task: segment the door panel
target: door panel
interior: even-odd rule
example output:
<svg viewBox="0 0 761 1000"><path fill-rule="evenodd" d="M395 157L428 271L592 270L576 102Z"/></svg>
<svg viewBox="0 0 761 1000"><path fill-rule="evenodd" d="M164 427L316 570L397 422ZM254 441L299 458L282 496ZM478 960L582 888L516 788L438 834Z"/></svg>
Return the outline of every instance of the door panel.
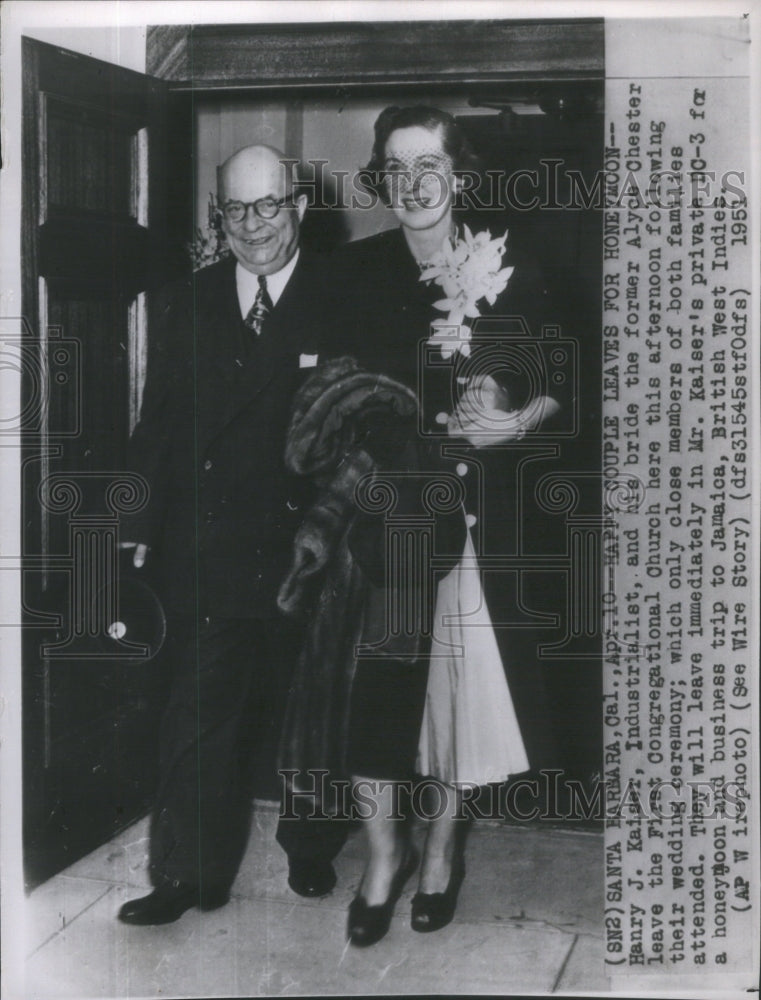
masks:
<svg viewBox="0 0 761 1000"><path fill-rule="evenodd" d="M161 654L107 636L108 623L124 611L128 560L123 558L120 579L118 545L119 514L140 499L140 485L126 468L127 441L138 412L146 334L146 292L166 279L166 93L159 80L24 38L24 173L22 242L24 309L28 331L25 403L39 414L33 433L26 435L23 469L24 523L23 533L25 630L24 647L24 836L28 884L35 884L100 844L145 810L153 790L158 722L166 684Z"/></svg>
<svg viewBox="0 0 761 1000"><path fill-rule="evenodd" d="M120 123L118 118L84 102L65 101L42 94L40 116L44 123L46 195L41 207L46 218L69 212L95 212L127 220L131 217L131 150L136 130L132 119L126 118Z"/></svg>

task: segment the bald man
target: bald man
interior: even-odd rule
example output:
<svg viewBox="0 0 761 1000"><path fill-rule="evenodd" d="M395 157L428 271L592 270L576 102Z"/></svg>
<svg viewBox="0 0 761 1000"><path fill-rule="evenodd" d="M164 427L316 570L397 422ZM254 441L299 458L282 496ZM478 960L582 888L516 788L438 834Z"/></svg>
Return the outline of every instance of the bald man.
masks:
<svg viewBox="0 0 761 1000"><path fill-rule="evenodd" d="M218 168L218 200L231 257L171 287L161 298L156 326L151 328L148 371L140 419L131 441L132 465L151 485L149 505L121 527L137 568L153 562L168 620L167 641L173 674L169 699L160 734L159 784L150 833L150 875L155 891L123 905L118 918L130 924L168 924L194 905L209 910L225 904L247 843L253 772L268 779L276 795L275 753L289 679L301 639L296 628L279 616L274 599L290 563L293 536L301 518L303 485L289 477L282 459L293 394L319 353L322 266L299 249L299 233L307 199L294 193L292 170L281 151L262 145L241 149ZM319 838L307 837L302 851L296 829L284 845L289 852L289 885L303 896L329 893L336 881L331 861L342 839L324 851Z"/></svg>

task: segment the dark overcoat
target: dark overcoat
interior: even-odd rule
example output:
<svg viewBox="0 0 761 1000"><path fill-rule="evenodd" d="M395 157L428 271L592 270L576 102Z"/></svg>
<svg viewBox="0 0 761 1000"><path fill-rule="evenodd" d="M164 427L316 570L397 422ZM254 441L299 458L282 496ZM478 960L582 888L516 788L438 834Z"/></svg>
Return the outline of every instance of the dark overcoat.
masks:
<svg viewBox="0 0 761 1000"><path fill-rule="evenodd" d="M332 307L332 336L325 353L353 355L367 370L382 372L416 390L421 406L420 435L438 444L442 459L462 480L473 541L480 560L484 589L531 767L565 765L569 752L557 749L558 719L568 710L555 682L559 660L545 661L538 647L562 640L566 602L563 570L546 572L547 558L567 554L567 519L536 494L541 478L563 468L564 450L558 442L565 438L565 456L572 464L575 375L573 351L557 353L550 341L565 334L539 271L507 256L504 263L516 266L505 291L475 324L471 355L444 359L439 349L426 346L432 320L445 316L432 305L445 294L439 285L426 284L399 228L347 245L332 262L341 296ZM466 377L487 371L506 389L512 407L519 407L539 389L562 404L558 416L542 427L542 437L477 449L447 434L446 419L455 407ZM527 557L518 571L515 557Z"/></svg>

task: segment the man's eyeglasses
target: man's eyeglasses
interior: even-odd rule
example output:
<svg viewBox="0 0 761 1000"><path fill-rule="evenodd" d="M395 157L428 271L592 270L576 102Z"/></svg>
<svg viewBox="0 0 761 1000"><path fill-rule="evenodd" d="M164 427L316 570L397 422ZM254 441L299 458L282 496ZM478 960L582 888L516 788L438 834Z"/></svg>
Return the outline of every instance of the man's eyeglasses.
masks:
<svg viewBox="0 0 761 1000"><path fill-rule="evenodd" d="M253 208L255 215L263 219L268 220L277 216L282 206L293 201L291 197L276 199L269 197L264 197L250 203L245 203L238 201L228 201L222 207L222 211L227 221L231 223L239 223L245 219L249 208Z"/></svg>

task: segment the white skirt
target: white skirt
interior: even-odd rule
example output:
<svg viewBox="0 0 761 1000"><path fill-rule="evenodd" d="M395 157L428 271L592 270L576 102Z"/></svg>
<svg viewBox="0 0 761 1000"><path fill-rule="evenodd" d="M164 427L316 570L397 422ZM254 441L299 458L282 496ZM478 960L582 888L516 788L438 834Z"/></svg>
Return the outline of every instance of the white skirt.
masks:
<svg viewBox="0 0 761 1000"><path fill-rule="evenodd" d="M446 783L466 783L478 785L501 781L530 768L509 690L490 615L484 597L476 555L468 532L462 558L456 567L439 583L434 618L434 631L425 706L422 723L416 770Z"/></svg>

